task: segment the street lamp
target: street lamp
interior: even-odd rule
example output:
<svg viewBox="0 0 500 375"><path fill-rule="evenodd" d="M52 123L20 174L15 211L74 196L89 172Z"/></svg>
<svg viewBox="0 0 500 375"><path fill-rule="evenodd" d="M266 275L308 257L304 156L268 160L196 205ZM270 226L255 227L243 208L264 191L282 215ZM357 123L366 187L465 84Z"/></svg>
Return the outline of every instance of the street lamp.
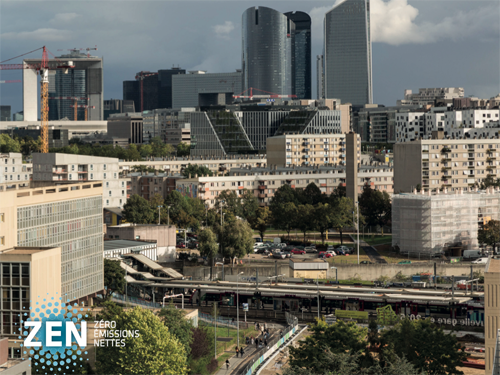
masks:
<svg viewBox="0 0 500 375"><path fill-rule="evenodd" d="M224 267L224 263L220 262L217 262L216 265L222 265L222 278L224 282L225 280Z"/></svg>
<svg viewBox="0 0 500 375"><path fill-rule="evenodd" d="M318 315L318 321L320 318L320 306L319 289L319 274L317 277L317 303L318 307L317 305Z"/></svg>
<svg viewBox="0 0 500 375"><path fill-rule="evenodd" d="M161 218L160 214L160 210L163 206L162 205L158 205L159 214L158 221L158 225L160 225L160 218Z"/></svg>
<svg viewBox="0 0 500 375"><path fill-rule="evenodd" d="M169 210L171 206L172 205L168 205L167 208L168 223L168 227L169 225Z"/></svg>
<svg viewBox="0 0 500 375"><path fill-rule="evenodd" d="M238 280L239 282L239 276L245 272L241 272L237 274L237 312L237 344L238 348L240 347L239 338L239 285Z"/></svg>
<svg viewBox="0 0 500 375"><path fill-rule="evenodd" d="M330 269L335 269L336 275L336 281L338 284L338 271L337 267L330 267Z"/></svg>

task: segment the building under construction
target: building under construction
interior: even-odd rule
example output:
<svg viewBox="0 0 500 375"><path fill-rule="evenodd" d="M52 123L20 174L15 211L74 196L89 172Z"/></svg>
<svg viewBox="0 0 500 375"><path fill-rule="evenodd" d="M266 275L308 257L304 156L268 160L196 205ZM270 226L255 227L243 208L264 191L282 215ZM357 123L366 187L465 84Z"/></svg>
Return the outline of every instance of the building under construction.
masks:
<svg viewBox="0 0 500 375"><path fill-rule="evenodd" d="M444 192L432 193L428 192L420 193L394 195L392 199L392 246L398 246L402 254L417 253L428 256L445 251L455 256L461 256L464 249L478 249L478 229L484 224L491 220L498 220L500 216L500 190L491 188L484 191L469 192L457 191L450 193Z"/></svg>

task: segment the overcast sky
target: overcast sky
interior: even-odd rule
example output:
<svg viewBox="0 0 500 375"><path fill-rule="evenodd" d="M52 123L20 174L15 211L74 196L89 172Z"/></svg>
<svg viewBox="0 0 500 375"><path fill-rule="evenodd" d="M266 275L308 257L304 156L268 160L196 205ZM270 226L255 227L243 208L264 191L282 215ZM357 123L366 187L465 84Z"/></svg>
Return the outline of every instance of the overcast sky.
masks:
<svg viewBox="0 0 500 375"><path fill-rule="evenodd" d="M0 62L45 45L56 56L62 53L58 49L98 47L92 54L104 57L104 98L122 98L122 81L133 80L136 72L143 70L155 71L176 66L189 70L205 70L209 72L231 72L241 68L241 16L246 9L253 6L266 6L282 12L301 11L309 13L312 19L313 97L316 93L315 57L322 52L322 28L324 15L337 1L276 1L254 2L233 0L224 1L45 1L0 0ZM402 98L404 90L428 87L464 87L466 96L492 97L500 93L500 1L464 0L443 1L371 0L371 24L373 59L373 80L374 102L388 106L396 104L396 100ZM0 105L12 105L12 113L22 110L22 83L0 83ZM0 71L0 80L13 80L23 78L20 70ZM42 57L38 51L26 57ZM22 62L21 58L12 62Z"/></svg>

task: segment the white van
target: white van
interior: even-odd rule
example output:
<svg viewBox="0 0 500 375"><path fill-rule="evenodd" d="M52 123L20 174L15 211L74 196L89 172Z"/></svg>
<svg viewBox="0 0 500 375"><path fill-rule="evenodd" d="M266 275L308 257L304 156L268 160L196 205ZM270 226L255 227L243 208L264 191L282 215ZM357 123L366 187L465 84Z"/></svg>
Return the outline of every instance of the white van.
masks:
<svg viewBox="0 0 500 375"><path fill-rule="evenodd" d="M487 264L488 260L488 258L486 257L481 257L483 258L479 258L471 262L471 264Z"/></svg>
<svg viewBox="0 0 500 375"><path fill-rule="evenodd" d="M254 244L254 249L257 247L262 246L265 244L262 242L257 242L255 243Z"/></svg>
<svg viewBox="0 0 500 375"><path fill-rule="evenodd" d="M463 255L463 259L476 259L481 257L481 255L482 255L480 250L464 250Z"/></svg>

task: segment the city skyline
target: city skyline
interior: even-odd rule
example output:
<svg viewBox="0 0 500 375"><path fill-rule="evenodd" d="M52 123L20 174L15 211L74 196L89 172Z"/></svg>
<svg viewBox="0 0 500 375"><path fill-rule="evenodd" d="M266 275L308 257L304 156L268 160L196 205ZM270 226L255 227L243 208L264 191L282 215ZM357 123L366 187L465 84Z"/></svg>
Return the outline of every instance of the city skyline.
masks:
<svg viewBox="0 0 500 375"><path fill-rule="evenodd" d="M205 70L212 73L231 72L241 68L241 16L248 7L260 5L249 1L223 2L133 2L120 4L119 9L114 2L100 3L100 12L96 14L82 3L38 2L4 2L0 4L1 37L0 60L6 60L45 45L56 55L64 54L57 49L84 48L98 45L99 51L92 51L94 56L104 57L104 99L122 98L122 81L133 80L137 71L167 69L175 65L187 70ZM492 97L500 92L500 65L498 19L500 4L490 1L448 3L440 3L371 0L371 31L373 46L373 83L374 103L390 106L403 97L404 89L417 89L423 87L464 87L466 96ZM322 53L322 32L324 15L336 3L321 1L270 2L264 5L280 12L301 11L308 13L312 19L312 58ZM0 84L0 105L12 105L12 113L22 110L22 85L17 83ZM1 71L0 80L21 79L21 71ZM316 93L316 69L312 69L312 92ZM16 22L20 14L26 21L21 25ZM398 22L388 14L399 14ZM29 58L40 58L35 53L25 56ZM25 14L26 4L30 4L30 12Z"/></svg>

